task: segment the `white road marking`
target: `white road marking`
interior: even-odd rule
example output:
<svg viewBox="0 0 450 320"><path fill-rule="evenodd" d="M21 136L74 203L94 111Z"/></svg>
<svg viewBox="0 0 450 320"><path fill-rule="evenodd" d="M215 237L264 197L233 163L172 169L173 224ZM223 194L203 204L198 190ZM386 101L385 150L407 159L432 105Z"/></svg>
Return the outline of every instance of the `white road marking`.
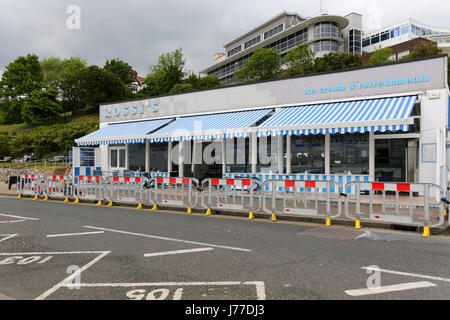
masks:
<svg viewBox="0 0 450 320"><path fill-rule="evenodd" d="M106 252L104 251L76 251L72 252L37 252L17 253L0 253L0 256L7 256L26 255L61 255L80 254L100 254Z"/></svg>
<svg viewBox="0 0 450 320"><path fill-rule="evenodd" d="M0 236L6 236L5 238L1 239L0 238L0 242L5 241L14 237L18 235L19 234L1 234Z"/></svg>
<svg viewBox="0 0 450 320"><path fill-rule="evenodd" d="M82 287L107 287L111 288L124 287L149 287L156 286L154 287L176 286L180 287L181 286L226 286L249 285L254 285L256 288L257 300L266 300L265 290L265 286L264 282L260 281L248 281L244 282L238 281L228 281L222 282L218 282L160 282L146 283L148 282L140 283L86 283L76 284ZM68 287L72 286L71 284L67 284L63 287Z"/></svg>
<svg viewBox="0 0 450 320"><path fill-rule="evenodd" d="M60 288L66 286L72 286L74 285L69 282L71 281L75 278L79 276L82 272L86 270L96 263L111 252L112 251L104 251L98 256L87 264L54 286L36 298L35 300L43 300Z"/></svg>
<svg viewBox="0 0 450 320"><path fill-rule="evenodd" d="M13 223L19 222L23 222L27 220L10 220L8 221L0 221L0 224Z"/></svg>
<svg viewBox="0 0 450 320"><path fill-rule="evenodd" d="M19 216L7 214L0 213L0 216L10 217L15 218L29 220L39 221L41 219L37 218L34 218Z"/></svg>
<svg viewBox="0 0 450 320"><path fill-rule="evenodd" d="M160 252L150 253L144 254L144 257L150 257L167 255L171 255L182 254L200 252L214 250L213 248L208 247L206 248L200 248L192 249L180 250L170 251Z"/></svg>
<svg viewBox="0 0 450 320"><path fill-rule="evenodd" d="M402 272L390 270L366 267L362 267L362 269L369 270L373 270L377 271L382 272L399 275L414 277L426 279L439 281L450 282L450 278L446 278L431 276L418 274Z"/></svg>
<svg viewBox="0 0 450 320"><path fill-rule="evenodd" d="M190 241L178 239L165 237L150 235L139 233L130 232L118 230L102 228L101 227L87 226L83 226L86 228L94 229L98 230L109 231L119 233L126 234L151 238L162 240L172 241L199 245L213 247L226 249L239 251L250 252L253 250L240 248L225 246L218 245L205 243Z"/></svg>
<svg viewBox="0 0 450 320"><path fill-rule="evenodd" d="M84 235L101 234L105 232L103 231L96 231L92 232L76 233L59 234L47 235L46 237L50 238L57 237L73 236Z"/></svg>
<svg viewBox="0 0 450 320"><path fill-rule="evenodd" d="M352 290L346 290L345 293L351 296L360 296L377 294L393 292L408 290L421 288L432 287L436 286L436 284L430 282L424 281L418 282L413 282L394 285L375 287L377 288L368 288Z"/></svg>

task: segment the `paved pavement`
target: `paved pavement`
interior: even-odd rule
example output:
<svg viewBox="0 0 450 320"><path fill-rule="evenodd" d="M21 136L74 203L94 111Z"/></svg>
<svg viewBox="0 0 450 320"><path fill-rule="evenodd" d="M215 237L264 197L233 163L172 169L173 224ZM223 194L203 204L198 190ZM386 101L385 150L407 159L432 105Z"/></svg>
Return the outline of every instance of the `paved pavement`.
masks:
<svg viewBox="0 0 450 320"><path fill-rule="evenodd" d="M358 231L347 227L332 227L298 222L255 220L219 215L208 216L176 212L141 210L123 207L99 207L89 204L79 204L0 197L0 299L97 299L236 300L370 299L450 299L450 238L442 237L422 238L419 234L363 229Z"/></svg>

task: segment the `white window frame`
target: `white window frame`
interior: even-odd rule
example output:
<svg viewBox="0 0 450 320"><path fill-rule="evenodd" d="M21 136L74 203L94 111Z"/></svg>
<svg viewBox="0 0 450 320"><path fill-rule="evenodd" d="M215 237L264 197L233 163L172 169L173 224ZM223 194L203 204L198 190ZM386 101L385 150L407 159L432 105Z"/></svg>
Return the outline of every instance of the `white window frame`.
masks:
<svg viewBox="0 0 450 320"><path fill-rule="evenodd" d="M123 169L127 170L128 168L128 145L124 145L126 146L110 146L108 152L108 160L109 160L108 164L111 170L112 169L119 170ZM115 151L113 150L117 151L117 165L118 166L114 167L111 165L112 151ZM125 158L124 167L121 167L120 164L120 151L123 150L125 151Z"/></svg>

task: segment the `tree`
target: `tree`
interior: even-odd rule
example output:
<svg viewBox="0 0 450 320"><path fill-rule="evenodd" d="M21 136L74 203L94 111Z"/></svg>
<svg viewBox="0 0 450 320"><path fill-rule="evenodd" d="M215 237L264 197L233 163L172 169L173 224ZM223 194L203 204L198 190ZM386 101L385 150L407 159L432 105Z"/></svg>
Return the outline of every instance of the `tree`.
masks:
<svg viewBox="0 0 450 320"><path fill-rule="evenodd" d="M134 77L133 70L132 66L125 62L121 60L117 59L113 59L111 60L107 60L103 68L105 70L109 71L118 77L125 85L129 85L134 81Z"/></svg>
<svg viewBox="0 0 450 320"><path fill-rule="evenodd" d="M139 92L141 96L147 95L154 96L159 95L168 94L175 85L181 83L186 74L184 68L186 60L183 55L181 47L170 53L162 54L159 58L157 64L150 67L151 72L143 83L147 86Z"/></svg>
<svg viewBox="0 0 450 320"><path fill-rule="evenodd" d="M369 64L373 65L387 63L392 62L391 57L393 53L392 49L388 47L384 48L380 47L374 51L370 57L369 62Z"/></svg>
<svg viewBox="0 0 450 320"><path fill-rule="evenodd" d="M90 66L81 72L81 86L82 90L81 99L88 105L94 107L94 110L98 111L98 107L100 103L102 103L122 100L132 97L131 89L124 84L117 76L108 71L98 67L99 66Z"/></svg>
<svg viewBox="0 0 450 320"><path fill-rule="evenodd" d="M43 75L38 57L33 54L28 54L26 57L22 56L18 57L15 61L6 66L0 82L0 122L9 124L22 122L21 113L24 100L28 98L34 90L40 90L43 86Z"/></svg>
<svg viewBox="0 0 450 320"><path fill-rule="evenodd" d="M54 122L58 120L62 111L63 111L60 103L57 99L58 95L58 91L54 87L50 87L45 90L34 90L29 98L25 100L21 111L23 120L28 124L35 125L46 123L50 123Z"/></svg>
<svg viewBox="0 0 450 320"><path fill-rule="evenodd" d="M285 57L285 63L287 68L281 75L281 77L287 77L307 74L312 72L314 64L314 56L315 54L308 44L304 43L298 45L296 49L291 50Z"/></svg>
<svg viewBox="0 0 450 320"><path fill-rule="evenodd" d="M9 136L7 135L0 134L0 158L2 158L6 156L10 156L11 154L10 140L11 140Z"/></svg>
<svg viewBox="0 0 450 320"><path fill-rule="evenodd" d="M409 54L401 58L403 59L400 60L403 60L418 59L437 55L442 53L442 49L438 48L437 44L436 43L430 44L421 43L419 46L416 50L414 50Z"/></svg>
<svg viewBox="0 0 450 320"><path fill-rule="evenodd" d="M82 87L81 85L83 73L87 67L86 61L78 57L73 57L62 60L60 58L52 57L51 58L43 59L41 63L42 71L44 75L44 83L48 86L52 86L58 89L61 100L61 104L65 113L71 110L74 114L85 106L82 100Z"/></svg>
<svg viewBox="0 0 450 320"><path fill-rule="evenodd" d="M275 78L281 67L280 62L280 54L274 49L260 48L254 52L250 59L246 61L245 65L240 69L236 71L233 77L233 81L238 82L245 82L262 80L266 80Z"/></svg>
<svg viewBox="0 0 450 320"><path fill-rule="evenodd" d="M338 52L334 53L329 53L321 57L316 58L314 62L314 72L324 72L331 71L348 69L361 66L363 65L363 61L361 56L357 54L352 54L344 52Z"/></svg>

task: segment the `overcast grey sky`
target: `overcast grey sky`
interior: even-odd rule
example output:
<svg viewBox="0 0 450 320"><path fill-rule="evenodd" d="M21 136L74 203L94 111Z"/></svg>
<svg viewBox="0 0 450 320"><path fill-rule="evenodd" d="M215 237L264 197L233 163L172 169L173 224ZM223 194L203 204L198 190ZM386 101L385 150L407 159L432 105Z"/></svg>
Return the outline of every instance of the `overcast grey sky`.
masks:
<svg viewBox="0 0 450 320"><path fill-rule="evenodd" d="M33 52L41 58L55 56L63 58L74 56L81 56L90 64L102 66L107 59L119 58L129 63L144 77L148 72L149 66L156 63L159 55L181 47L187 60L187 68L197 73L212 64L214 53L223 51L223 45L237 36L262 23L283 11L296 12L303 16L310 16L319 11L319 0L250 0L229 0L225 1L205 0L129 0L125 1L89 0L0 0L0 75L6 65L18 56ZM382 27L411 17L425 24L450 28L450 0L429 0L425 1L413 0L352 0L323 0L323 8L328 10L329 14L345 15L351 12L362 13L365 32L370 31L378 25ZM66 22L71 15L65 12L70 5L78 5L81 11L81 29L68 30Z"/></svg>

